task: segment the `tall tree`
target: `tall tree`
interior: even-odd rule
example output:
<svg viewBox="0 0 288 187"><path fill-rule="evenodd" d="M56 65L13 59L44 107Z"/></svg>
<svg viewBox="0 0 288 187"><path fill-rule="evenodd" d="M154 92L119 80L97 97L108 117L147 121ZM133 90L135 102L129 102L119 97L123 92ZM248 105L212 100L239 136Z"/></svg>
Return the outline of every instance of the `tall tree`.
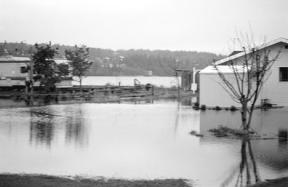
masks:
<svg viewBox="0 0 288 187"><path fill-rule="evenodd" d="M232 77L227 77L227 75L221 71L221 67L224 64L214 64L214 66L217 71L219 76L222 81L222 86L225 90L231 97L233 100L241 105L241 113L242 127L247 133L250 129L250 125L255 107L256 102L267 77L269 71L274 63L278 58L280 54L280 50L274 55L272 56L269 49L265 48L257 48L254 43L247 39L248 42L244 42L241 40L238 41L239 45L242 46L242 58L238 58L234 60L229 61L229 63L224 65L228 66L233 74Z"/></svg>
<svg viewBox="0 0 288 187"><path fill-rule="evenodd" d="M32 58L34 64L33 69L35 76L34 75L34 80L40 82L40 86L46 91L44 92L51 92L55 91L56 87L56 83L60 82L64 76L68 75L68 66L64 67L64 65L60 65L60 67L58 67L59 65L55 62L53 58L57 54L57 50L52 48L51 44L45 45L41 45L35 44L35 49L37 50L33 53Z"/></svg>
<svg viewBox="0 0 288 187"><path fill-rule="evenodd" d="M80 91L82 94L82 80L85 75L85 74L92 64L92 62L88 60L89 54L89 48L88 48L85 46L77 47L76 45L75 48L72 50L67 50L65 51L65 55L68 60L70 60L70 64L72 68L72 74L77 77L79 82L80 87Z"/></svg>

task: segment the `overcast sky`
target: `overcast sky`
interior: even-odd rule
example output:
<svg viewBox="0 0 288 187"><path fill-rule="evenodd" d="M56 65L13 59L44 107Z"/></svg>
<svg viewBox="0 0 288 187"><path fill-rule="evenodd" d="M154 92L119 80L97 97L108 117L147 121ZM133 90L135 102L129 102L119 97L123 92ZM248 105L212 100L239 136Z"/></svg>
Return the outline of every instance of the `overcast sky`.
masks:
<svg viewBox="0 0 288 187"><path fill-rule="evenodd" d="M248 33L253 32L256 41L263 41L265 36L268 41L282 36L288 38L288 15L287 10L288 4L288 0L0 0L0 41L16 42L25 41L26 43L45 42L51 41L55 43L74 45L75 44L83 44L94 47L117 49L156 49L187 50L206 51L226 54L231 47L231 41L237 37L237 32Z"/></svg>

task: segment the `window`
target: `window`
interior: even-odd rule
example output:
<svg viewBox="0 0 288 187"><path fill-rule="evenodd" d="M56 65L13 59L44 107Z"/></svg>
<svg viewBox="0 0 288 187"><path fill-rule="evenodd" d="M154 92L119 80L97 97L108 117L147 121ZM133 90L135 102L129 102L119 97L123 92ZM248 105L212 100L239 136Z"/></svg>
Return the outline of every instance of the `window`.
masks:
<svg viewBox="0 0 288 187"><path fill-rule="evenodd" d="M27 73L28 71L27 72L27 67L23 66L21 67L20 68L20 72L23 73Z"/></svg>
<svg viewBox="0 0 288 187"><path fill-rule="evenodd" d="M280 67L279 70L279 81L288 81L288 67Z"/></svg>

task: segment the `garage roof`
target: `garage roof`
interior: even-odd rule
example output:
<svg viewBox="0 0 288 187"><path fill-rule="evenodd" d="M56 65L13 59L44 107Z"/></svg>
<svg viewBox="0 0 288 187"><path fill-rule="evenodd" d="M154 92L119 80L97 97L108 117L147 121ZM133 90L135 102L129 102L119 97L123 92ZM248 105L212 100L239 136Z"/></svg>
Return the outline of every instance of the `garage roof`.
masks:
<svg viewBox="0 0 288 187"><path fill-rule="evenodd" d="M280 43L288 44L288 39L284 38L279 38L270 42L265 43L260 46L254 49L259 50L260 50L267 47ZM229 56L226 58L216 61L215 64L218 65L223 64L232 60L236 59L245 55L245 53L243 52L241 52L234 55L230 56Z"/></svg>
<svg viewBox="0 0 288 187"><path fill-rule="evenodd" d="M217 69L213 66L207 66L207 67L201 70L200 73L201 74L216 74L218 73ZM234 68L233 70L232 66L224 65L220 65L222 66L217 66L218 70L222 73L233 73ZM248 69L242 66L234 66L235 70L240 73L242 72L246 72L247 70Z"/></svg>

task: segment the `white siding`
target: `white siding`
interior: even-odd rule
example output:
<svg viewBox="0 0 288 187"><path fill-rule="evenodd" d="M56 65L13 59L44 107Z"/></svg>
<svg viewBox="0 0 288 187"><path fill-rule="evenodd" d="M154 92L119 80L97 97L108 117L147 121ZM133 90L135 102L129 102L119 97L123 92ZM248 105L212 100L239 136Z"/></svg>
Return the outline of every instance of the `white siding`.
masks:
<svg viewBox="0 0 288 187"><path fill-rule="evenodd" d="M5 63L1 62L0 65L0 77L27 77L27 73L21 73L21 68L22 66L26 67L28 65L25 63L21 63L17 62L13 63L11 62Z"/></svg>
<svg viewBox="0 0 288 187"><path fill-rule="evenodd" d="M239 104L232 100L231 96L229 95L221 85L223 85L223 84L218 75L219 74L206 74L200 73L200 105L204 105L212 107L216 106L225 107L235 106L239 106ZM226 75L227 79L231 79L230 77L234 75L228 74L230 75Z"/></svg>
<svg viewBox="0 0 288 187"><path fill-rule="evenodd" d="M280 55L278 59L272 67L266 82L265 83L264 88L261 94L261 98L266 98L271 100L271 102L282 106L288 106L288 82L283 82L279 81L279 68L282 67L288 67L288 49L282 49ZM275 53L280 49L275 47L271 56L275 55Z"/></svg>

